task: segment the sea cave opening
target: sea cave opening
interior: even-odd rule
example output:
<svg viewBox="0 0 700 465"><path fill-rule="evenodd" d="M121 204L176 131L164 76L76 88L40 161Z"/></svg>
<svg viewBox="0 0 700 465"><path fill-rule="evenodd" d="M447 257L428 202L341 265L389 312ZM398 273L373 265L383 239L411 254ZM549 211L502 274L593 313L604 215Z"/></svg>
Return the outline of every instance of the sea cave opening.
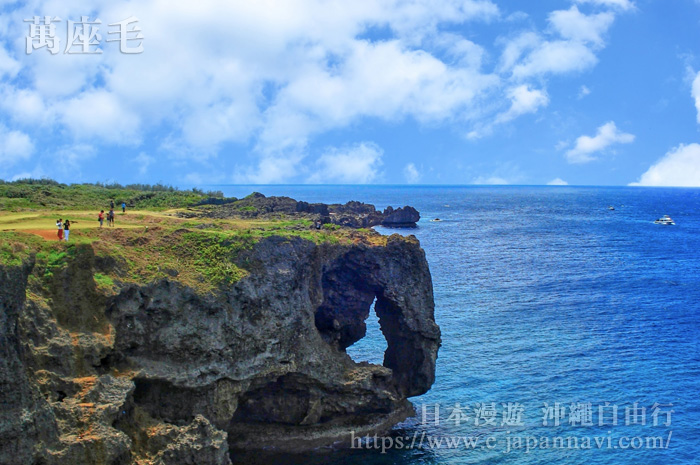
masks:
<svg viewBox="0 0 700 465"><path fill-rule="evenodd" d="M377 301L376 296L370 306L369 315L364 321L366 328L365 336L353 344L346 348L346 352L356 363L365 362L378 365L382 365L384 361L384 356L388 346L387 341L381 330L378 316L375 310L375 306Z"/></svg>

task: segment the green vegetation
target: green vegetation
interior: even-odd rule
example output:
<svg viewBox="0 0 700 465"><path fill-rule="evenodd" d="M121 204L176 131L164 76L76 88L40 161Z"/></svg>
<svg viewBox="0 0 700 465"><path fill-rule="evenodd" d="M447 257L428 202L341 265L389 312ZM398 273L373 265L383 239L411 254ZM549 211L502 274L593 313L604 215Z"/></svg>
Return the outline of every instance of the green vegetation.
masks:
<svg viewBox="0 0 700 465"><path fill-rule="evenodd" d="M63 209L109 209L110 199L115 201L115 210L120 210L121 203L125 202L129 209L139 209L160 210L185 207L193 205L212 197L223 197L221 192L205 192L197 189L189 190L179 190L173 187L158 184L153 186L137 184L124 186L117 184L61 184L51 180L38 180L29 179L12 182L0 182L0 210L15 211L50 208Z"/></svg>
<svg viewBox="0 0 700 465"><path fill-rule="evenodd" d="M34 284L31 292L41 294L41 289L57 285L54 278L76 259L84 266L91 267L97 291L107 295L130 283L143 284L163 278L179 282L203 293L232 284L245 277L251 264L241 255L268 237L298 238L316 243L384 245L387 238L370 230L360 231L329 224L318 230L314 228L312 219L273 214L262 218L211 218L206 215L214 206L210 205L192 206L221 193L205 193L197 190L181 191L168 186L127 186L94 184L67 185L48 180L28 180L8 183L0 181L0 265L17 266L33 258L35 265L29 281ZM124 200L130 207L125 215L118 215L115 227L98 228L97 211L107 207L112 198L117 208ZM57 241L55 222L59 217L72 220L70 242ZM242 205L241 210L254 213L256 206Z"/></svg>
<svg viewBox="0 0 700 465"><path fill-rule="evenodd" d="M102 274L103 273L95 273L93 277L94 277L94 280L98 287L110 289L114 286L114 282L113 280L110 276Z"/></svg>
<svg viewBox="0 0 700 465"><path fill-rule="evenodd" d="M22 240L22 238L18 238L15 234L11 233L0 232L0 265L13 266L18 266L29 257L32 249L32 242L37 243L41 240L39 239L27 238L29 243Z"/></svg>

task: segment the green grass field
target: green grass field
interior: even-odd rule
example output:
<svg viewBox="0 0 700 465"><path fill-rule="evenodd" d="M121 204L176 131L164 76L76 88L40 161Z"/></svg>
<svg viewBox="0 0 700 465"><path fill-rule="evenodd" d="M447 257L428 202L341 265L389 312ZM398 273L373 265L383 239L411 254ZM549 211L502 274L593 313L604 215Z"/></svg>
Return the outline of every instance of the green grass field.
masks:
<svg viewBox="0 0 700 465"><path fill-rule="evenodd" d="M98 213L111 198L119 199L133 194L132 190L80 185L73 186L12 183L11 196L21 192L25 197L3 197L2 192L9 184L0 184L0 206L15 202L12 209L0 207L0 265L16 266L33 256L39 270L35 279L46 280L65 266L81 245L90 245L95 255L116 259L114 271L98 274L95 284L104 289L130 282L143 283L162 278L174 279L194 288L207 292L217 286L234 283L248 273L237 261L238 253L271 236L304 239L315 243L385 245L386 237L369 230L358 230L331 225L316 231L310 219L290 217L275 219L180 217L177 212L206 208L195 206L205 195L188 191L157 192L158 203L151 209L147 205L155 199L154 192L139 191L139 200L131 199L140 208L128 209L125 214L115 208L115 226L99 228ZM69 241L59 241L55 224L59 217L72 223ZM55 195L58 190L61 195L59 203Z"/></svg>

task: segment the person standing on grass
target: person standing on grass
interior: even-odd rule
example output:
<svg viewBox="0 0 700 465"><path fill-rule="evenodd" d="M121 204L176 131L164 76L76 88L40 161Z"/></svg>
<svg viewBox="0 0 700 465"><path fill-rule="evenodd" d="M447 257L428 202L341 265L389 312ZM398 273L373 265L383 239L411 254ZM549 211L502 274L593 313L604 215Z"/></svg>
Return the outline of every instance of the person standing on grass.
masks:
<svg viewBox="0 0 700 465"><path fill-rule="evenodd" d="M98 216L99 226L101 228L103 227L104 215L104 210L101 210Z"/></svg>
<svg viewBox="0 0 700 465"><path fill-rule="evenodd" d="M125 202L122 202L121 206L123 211L124 214L125 212L126 206Z"/></svg>
<svg viewBox="0 0 700 465"><path fill-rule="evenodd" d="M63 224L62 219L59 219L56 223L56 225L58 229L57 233L58 239L59 241L63 239Z"/></svg>
<svg viewBox="0 0 700 465"><path fill-rule="evenodd" d="M108 214L108 225L112 227L114 227L114 222L115 214L113 209L110 209L109 213Z"/></svg>
<svg viewBox="0 0 700 465"><path fill-rule="evenodd" d="M115 204L113 199L111 200L110 201L110 208L113 209L114 209Z"/></svg>
<svg viewBox="0 0 700 465"><path fill-rule="evenodd" d="M64 229L64 240L67 241L69 240L70 226L71 225L69 220L67 218L63 225Z"/></svg>

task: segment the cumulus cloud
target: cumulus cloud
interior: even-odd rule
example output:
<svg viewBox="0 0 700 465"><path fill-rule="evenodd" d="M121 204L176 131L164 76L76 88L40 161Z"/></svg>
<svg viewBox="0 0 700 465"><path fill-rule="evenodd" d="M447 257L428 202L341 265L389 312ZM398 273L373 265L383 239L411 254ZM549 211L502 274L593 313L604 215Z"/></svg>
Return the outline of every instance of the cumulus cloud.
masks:
<svg viewBox="0 0 700 465"><path fill-rule="evenodd" d="M700 144L695 143L686 145L682 144L670 151L653 165L640 177L638 181L630 184L632 186L666 186L689 187L700 187Z"/></svg>
<svg viewBox="0 0 700 465"><path fill-rule="evenodd" d="M236 167L236 182L279 182L292 179L311 179L319 173L347 182L331 168L344 160L336 153L326 153L315 163L308 160L315 136L370 120L400 123L409 119L421 125L448 125L467 133L486 135L494 126L537 111L549 103L544 75L579 71L593 67L615 14L610 10L587 15L575 7L550 13L546 31L522 31L511 38L499 39L504 51L499 58L490 57L488 49L460 34L474 22L506 21L493 0L381 0L374 2L348 2L344 0L292 0L285 2L222 2L215 0L172 3L118 0L38 0L2 13L0 34L20 39L0 45L0 77L22 76L22 85L7 79L0 85L0 108L7 124L25 134L51 126L57 145L86 145L115 144L133 147L132 155L144 151L143 140L162 149L148 156L195 160L204 165L214 157L231 157L244 151L248 165ZM138 17L144 34L144 53L136 55L119 54L118 44L102 41L103 55L49 54L45 48L24 54L25 20L39 11L74 20L87 12L103 21L101 32L106 39L107 24L132 16ZM628 0L595 0L599 4L622 12ZM369 163L366 173L377 173L377 164ZM519 13L509 19L521 21L528 15ZM364 180L369 177L356 173L347 177ZM232 144L240 144L243 150L227 150ZM372 36L376 30L382 31L381 41ZM491 71L483 69L490 63L497 63Z"/></svg>
<svg viewBox="0 0 700 465"><path fill-rule="evenodd" d="M591 90L586 86L584 85L583 84L579 90L579 92L577 98L580 99L584 98L585 97L591 93Z"/></svg>
<svg viewBox="0 0 700 465"><path fill-rule="evenodd" d="M20 131L9 129L0 123L0 165L10 166L22 161L29 159L33 153L35 148L33 143L28 135Z"/></svg>
<svg viewBox="0 0 700 465"><path fill-rule="evenodd" d="M140 117L125 107L116 95L105 90L91 90L65 102L58 111L63 124L79 139L99 138L109 142L128 144L138 143L140 123Z"/></svg>
<svg viewBox="0 0 700 465"><path fill-rule="evenodd" d="M15 121L21 124L29 125L34 127L43 126L53 120L54 112L47 107L44 99L38 92L28 89L16 89L9 86L0 87L0 108L10 116Z"/></svg>
<svg viewBox="0 0 700 465"><path fill-rule="evenodd" d="M319 66L312 66L305 70L302 75L280 91L275 102L264 114L265 121L261 139L267 147L281 148L294 143L304 143L309 135L317 132L347 125L360 117L373 117L389 120L397 120L409 116L421 122L440 121L459 114L461 110L472 104L476 96L497 83L497 79L491 76L482 75L470 68L451 68L435 57L422 51L406 50L398 39L379 43L356 42L348 50L344 63L332 69Z"/></svg>
<svg viewBox="0 0 700 465"><path fill-rule="evenodd" d="M574 4L570 9L553 11L548 16L549 38L530 31L524 32L507 41L500 59L499 68L501 72L511 71L514 78L521 80L550 74L563 74L583 71L596 65L598 61L596 52L605 46L604 35L610 28L616 15L609 11L588 15L581 12Z"/></svg>
<svg viewBox="0 0 700 465"><path fill-rule="evenodd" d="M492 121L476 124L474 129L467 133L466 137L473 140L487 136L493 133L495 127L513 120L525 114L531 113L535 113L542 107L546 107L549 103L549 98L545 90L531 89L528 84L523 84L506 89L504 93L510 104L508 108L495 116Z"/></svg>
<svg viewBox="0 0 700 465"><path fill-rule="evenodd" d="M104 1L91 2L76 0L59 4L46 2L53 15L68 19L91 11L105 23L121 20L126 13L138 17L144 34L144 54L122 55L102 41L103 55L50 55L44 48L22 58L33 87L73 135L82 140L93 136L109 142L139 142L144 124L152 127L164 123L173 130L168 137L193 147L216 150L220 143L245 142L255 137L262 157L278 156L281 150L298 150L311 135L348 124L361 117L397 118L414 117L421 122L452 118L472 102L475 95L498 81L477 71L483 50L467 39L452 35L450 55L457 60L449 65L437 58L432 47L441 47L439 25L491 20L499 16L498 8L491 0L418 0L410 2L387 0L370 3L356 3L339 0L296 0L273 5L268 2L232 2L224 5L214 0L203 0L194 5L183 3ZM12 10L15 37L26 35L24 18L43 8L41 3ZM374 42L360 37L370 28L388 28L394 40ZM16 73L20 66L0 47L0 73ZM290 115L296 115L297 121L292 130L284 128ZM85 108L100 112L94 119L85 117Z"/></svg>
<svg viewBox="0 0 700 465"><path fill-rule="evenodd" d="M614 20L614 14L610 12L605 12L592 15L586 15L580 12L575 5L568 10L560 10L550 13L549 17L549 21L553 29L563 38L585 43L589 42L599 46L604 44L602 36L609 28L612 24Z"/></svg>
<svg viewBox="0 0 700 465"><path fill-rule="evenodd" d="M555 178L547 183L547 185L554 186L565 186L569 183L560 178Z"/></svg>
<svg viewBox="0 0 700 465"><path fill-rule="evenodd" d="M509 89L506 93L511 102L510 108L505 112L497 116L496 123L501 123L510 121L526 113L534 113L541 107L545 106L549 103L549 99L545 91L534 89L530 89L529 85L522 85Z"/></svg>
<svg viewBox="0 0 700 465"><path fill-rule="evenodd" d="M621 10L630 10L635 7L633 2L629 0L574 0L580 4L590 4Z"/></svg>
<svg viewBox="0 0 700 465"><path fill-rule="evenodd" d="M636 139L634 135L622 132L618 129L612 120L597 129L596 135L592 137L584 135L577 138L576 142L574 147L566 152L566 157L569 163L579 164L589 162L596 159L595 154L605 150L614 144L624 144L633 142Z"/></svg>
<svg viewBox="0 0 700 465"><path fill-rule="evenodd" d="M516 65L513 69L513 76L519 78L526 78L546 74L561 74L582 71L591 67L597 63L598 59L591 49L584 44L574 41L556 40L558 41L544 42L528 55L523 62Z"/></svg>
<svg viewBox="0 0 700 465"><path fill-rule="evenodd" d="M281 183L298 175L300 170L304 156L301 152L296 152L292 153L288 152L283 155L278 156L266 155L260 159L255 168L240 169L234 176L234 181L240 183L267 184Z"/></svg>
<svg viewBox="0 0 700 465"><path fill-rule="evenodd" d="M420 173L416 167L414 163L408 163L404 168L403 173L407 183L417 183L421 177Z"/></svg>
<svg viewBox="0 0 700 465"><path fill-rule="evenodd" d="M697 111L697 121L700 125L700 72L698 72L692 84L692 95L695 102L695 106Z"/></svg>
<svg viewBox="0 0 700 465"><path fill-rule="evenodd" d="M382 163L383 151L377 145L370 143L362 143L343 149L333 148L329 150L318 159L316 172L307 181L311 183L330 184L336 183L353 184L365 184L376 180L379 176L378 170Z"/></svg>

